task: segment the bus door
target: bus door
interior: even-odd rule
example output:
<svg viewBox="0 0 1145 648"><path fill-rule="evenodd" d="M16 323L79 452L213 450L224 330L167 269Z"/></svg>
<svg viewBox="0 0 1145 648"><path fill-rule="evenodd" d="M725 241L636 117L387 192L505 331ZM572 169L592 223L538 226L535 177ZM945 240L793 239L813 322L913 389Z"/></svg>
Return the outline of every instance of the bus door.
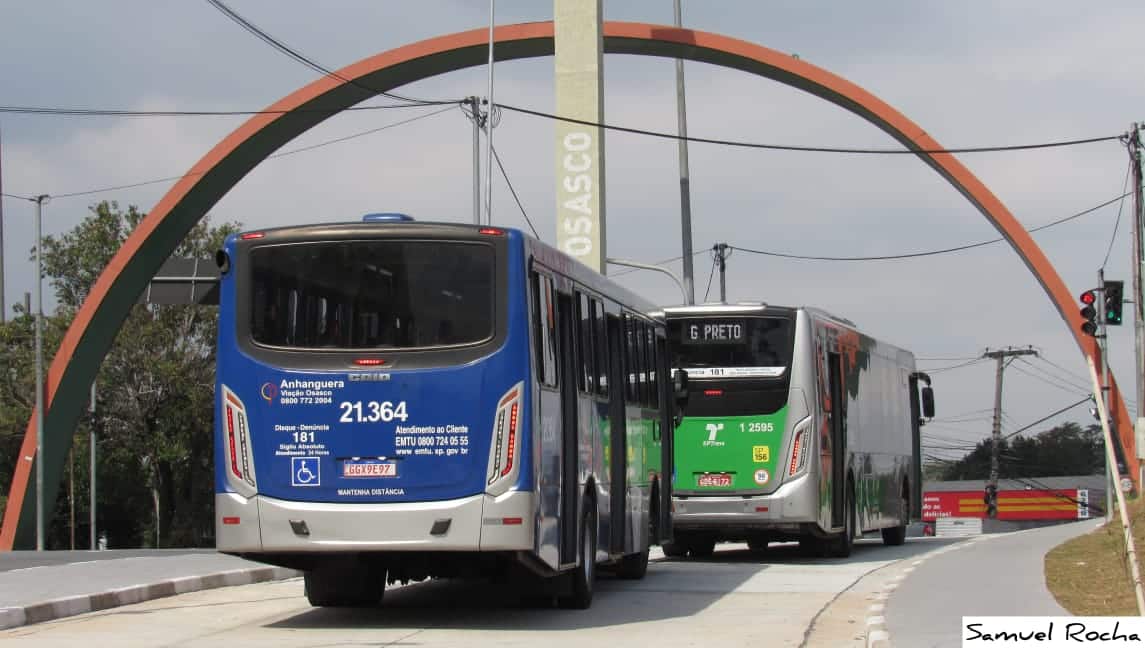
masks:
<svg viewBox="0 0 1145 648"><path fill-rule="evenodd" d="M578 473L578 459L577 376L576 355L574 351L574 313L572 296L558 291L557 296L558 359L560 375L561 429L561 483L560 487L561 511L559 523L560 533L560 562L562 566L573 565L578 561L577 543L579 534L578 515L579 496Z"/></svg>
<svg viewBox="0 0 1145 648"><path fill-rule="evenodd" d="M669 355L666 338L656 336L656 370L660 377L657 382L659 389L659 415L655 432L654 440L660 442L661 454L658 509L653 513L658 515L655 537L650 542L659 543L667 540L671 537L672 494L674 475L673 459L674 419L676 404L669 365Z"/></svg>
<svg viewBox="0 0 1145 648"><path fill-rule="evenodd" d="M846 503L846 438L844 392L842 380L841 357L838 353L828 352L828 377L831 408L830 413L831 464L832 527L841 527L845 525Z"/></svg>
<svg viewBox="0 0 1145 648"><path fill-rule="evenodd" d="M608 372L609 389L610 445L610 539L611 553L625 553L625 545L627 478L627 438L625 404L626 371L633 370L624 366L624 353L621 342L626 339L619 317L608 315L607 320L607 331L609 363Z"/></svg>

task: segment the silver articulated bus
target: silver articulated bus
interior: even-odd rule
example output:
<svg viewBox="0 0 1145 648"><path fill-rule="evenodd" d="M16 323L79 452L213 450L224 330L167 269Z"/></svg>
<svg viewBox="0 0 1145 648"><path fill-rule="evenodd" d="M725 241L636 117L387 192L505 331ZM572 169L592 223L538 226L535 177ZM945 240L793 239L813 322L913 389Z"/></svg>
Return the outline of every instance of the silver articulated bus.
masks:
<svg viewBox="0 0 1145 648"><path fill-rule="evenodd" d="M721 304L664 308L674 370L686 372L687 401L674 437L673 541L664 548L669 556L708 556L718 541L746 541L754 551L765 551L769 542L795 540L819 555L848 556L856 536L879 530L887 545L904 543L908 520L921 517L920 429L924 417L934 417L934 403L929 377L916 370L913 354L867 336L850 321L813 308L756 304Z"/></svg>

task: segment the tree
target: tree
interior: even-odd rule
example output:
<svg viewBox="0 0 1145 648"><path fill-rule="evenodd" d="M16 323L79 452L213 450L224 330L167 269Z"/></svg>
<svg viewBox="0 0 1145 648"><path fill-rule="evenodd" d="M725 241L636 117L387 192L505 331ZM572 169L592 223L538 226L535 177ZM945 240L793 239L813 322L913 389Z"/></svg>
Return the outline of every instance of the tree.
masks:
<svg viewBox="0 0 1145 648"><path fill-rule="evenodd" d="M1098 474L1103 470L1104 448L1100 427L1093 425L1083 429L1078 423L1067 422L1032 437L1017 436L1011 439L1001 439L999 446L999 475L1003 478L1024 478ZM942 479L949 480L988 479L990 474L992 442L989 438L977 443L974 449L958 460L949 464L943 472Z"/></svg>
<svg viewBox="0 0 1145 648"><path fill-rule="evenodd" d="M107 533L110 547L209 545L213 527L213 421L214 349L217 314L215 307L138 305L129 314L97 377L98 407L77 432L76 447L86 449L86 433L93 424L99 432L98 497L100 528ZM51 321L61 333L70 322L97 278L145 214L130 206L125 212L115 203L102 202L92 207L90 216L63 236L44 238L44 267L59 303ZM0 439L23 434L28 400L16 383L26 381L30 345L20 329L11 334L18 379L0 384L0 409L18 408L10 418L0 418ZM213 227L207 219L196 225L175 251L174 257L212 257L227 234L238 230L236 223ZM50 533L50 547L66 546L67 531L65 487ZM76 452L77 500L87 502L87 454ZM10 483L11 465L0 465L0 477Z"/></svg>

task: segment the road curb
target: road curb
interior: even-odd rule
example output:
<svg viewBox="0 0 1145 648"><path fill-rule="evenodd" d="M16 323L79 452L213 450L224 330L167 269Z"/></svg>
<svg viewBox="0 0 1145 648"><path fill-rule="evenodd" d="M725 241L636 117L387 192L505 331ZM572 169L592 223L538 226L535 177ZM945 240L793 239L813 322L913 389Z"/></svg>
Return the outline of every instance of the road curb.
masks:
<svg viewBox="0 0 1145 648"><path fill-rule="evenodd" d="M62 598L24 606L0 608L0 630L38 623L190 592L233 586L288 579L300 576L300 572L280 567L260 567L230 570L199 576L184 577L146 584L139 584L102 592Z"/></svg>

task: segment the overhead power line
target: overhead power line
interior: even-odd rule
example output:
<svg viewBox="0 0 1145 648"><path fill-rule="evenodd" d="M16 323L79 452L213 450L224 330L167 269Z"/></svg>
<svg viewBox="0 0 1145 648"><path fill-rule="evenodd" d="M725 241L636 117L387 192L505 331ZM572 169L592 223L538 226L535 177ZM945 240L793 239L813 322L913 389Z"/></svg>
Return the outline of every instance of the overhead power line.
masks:
<svg viewBox="0 0 1145 648"><path fill-rule="evenodd" d="M327 146L351 140L373 134L441 114L456 109L453 105L434 111L372 129L298 148L269 155L266 159L276 159L310 151ZM189 173L181 175L171 176L138 182L79 191L51 194L53 199L60 199L134 188L156 184L177 181L187 177L197 177L201 173ZM35 198L5 194L11 197L34 201Z"/></svg>
<svg viewBox="0 0 1145 648"><path fill-rule="evenodd" d="M709 277L707 284L707 288L705 292L704 302L707 302L714 274L718 261L713 256L713 260Z"/></svg>
<svg viewBox="0 0 1145 648"><path fill-rule="evenodd" d="M220 0L205 0L211 5L245 30L278 51L300 63L324 75L333 77L366 91L370 97L378 94L402 101L430 105L438 105L444 103L458 104L460 100L446 101L446 102L406 97L398 94L371 88L355 80L347 79L336 72L321 65L280 41L237 13Z"/></svg>
<svg viewBox="0 0 1145 648"><path fill-rule="evenodd" d="M760 255L801 260L827 261L846 262L896 260L940 255L967 250L1005 241L1004 237L943 249L892 255L843 257L839 256L819 256L785 253L732 246L736 250ZM1037 227L1026 230L1031 233L1047 229L1084 216L1121 200L1132 193L1124 194L1082 211Z"/></svg>
<svg viewBox="0 0 1145 648"><path fill-rule="evenodd" d="M1046 379L1032 372L1024 370L1019 366L1014 366L1010 367L1018 372L1045 384L1075 396L1080 393L1084 393L1084 390L1080 390L1068 387L1063 384Z"/></svg>
<svg viewBox="0 0 1145 648"><path fill-rule="evenodd" d="M1041 423L1091 400L1092 398L1088 396L1072 404L1062 408L1031 423L1005 435L1002 440L1008 439Z"/></svg>
<svg viewBox="0 0 1145 648"><path fill-rule="evenodd" d="M30 106L0 106L0 113L64 116L154 117L189 117L212 116L248 116L265 114L276 115L291 113L312 113L331 114L344 111L369 111L399 108L415 108L454 102L425 103L418 102L412 103L353 106L337 109L301 109L223 110L142 110L40 107Z"/></svg>
<svg viewBox="0 0 1145 648"><path fill-rule="evenodd" d="M1038 374L1035 378L1044 377L1045 381L1061 388L1075 394L1079 394L1088 393L1091 389L1086 386L1080 386L1057 374L1047 371L1041 367L1032 363L1024 358L1018 360ZM1018 366L1014 368L1021 370Z"/></svg>
<svg viewBox="0 0 1145 648"><path fill-rule="evenodd" d="M1102 264L1100 269L1104 270L1109 260L1119 230L1124 204L1124 195L1119 206L1118 212L1110 242ZM1125 180L1123 184L1123 192L1127 191L1129 184L1129 180L1133 165L1130 163L1127 169Z"/></svg>
<svg viewBox="0 0 1145 648"><path fill-rule="evenodd" d="M537 239L541 238L528 215L513 185L506 172L499 155L496 149L491 147L491 150L502 176L506 183L522 215L529 226L532 232Z"/></svg>
<svg viewBox="0 0 1145 648"><path fill-rule="evenodd" d="M1100 142L1120 140L1126 134L1031 144L915 150L909 149L884 149L812 146L771 144L691 136L682 136L678 134L609 124L561 116L541 111L505 104L496 104L503 109L528 115L603 129L666 139L743 148L804 152L857 154L906 155L953 153L971 153L1028 150L1080 145Z"/></svg>
<svg viewBox="0 0 1145 648"><path fill-rule="evenodd" d="M563 117L540 111L504 104L495 104L494 110L503 109L556 120L652 137L734 147L799 152L885 155L996 152L1027 150L1080 145L1121 139L1120 135L1032 144L918 150L832 147L773 144L688 136L684 137L676 134L600 123ZM361 87L373 96L378 94L405 102L398 104L355 106L335 109L249 110L133 110L127 109L0 105L0 113L58 116L153 117L239 116L265 114L306 113L310 112L327 114L345 111L357 111L415 107L431 105L464 104L464 99L440 100L409 98L393 93L375 90L330 71L323 72L348 84Z"/></svg>
<svg viewBox="0 0 1145 648"><path fill-rule="evenodd" d="M916 361L923 362L938 362L961 361L969 360L978 358L980 356L962 356L960 357L915 357Z"/></svg>
<svg viewBox="0 0 1145 648"><path fill-rule="evenodd" d="M926 373L938 373L974 365L985 361L983 358L976 358L972 360L958 364L942 367L926 369Z"/></svg>
<svg viewBox="0 0 1145 648"><path fill-rule="evenodd" d="M1087 383L1088 379L1081 376L1066 368L1061 365L1054 362L1045 357L1043 350L1038 356L1035 356L1035 359L1046 363L1060 371L1072 377L1082 384L1087 385L1087 389L1089 388Z"/></svg>

